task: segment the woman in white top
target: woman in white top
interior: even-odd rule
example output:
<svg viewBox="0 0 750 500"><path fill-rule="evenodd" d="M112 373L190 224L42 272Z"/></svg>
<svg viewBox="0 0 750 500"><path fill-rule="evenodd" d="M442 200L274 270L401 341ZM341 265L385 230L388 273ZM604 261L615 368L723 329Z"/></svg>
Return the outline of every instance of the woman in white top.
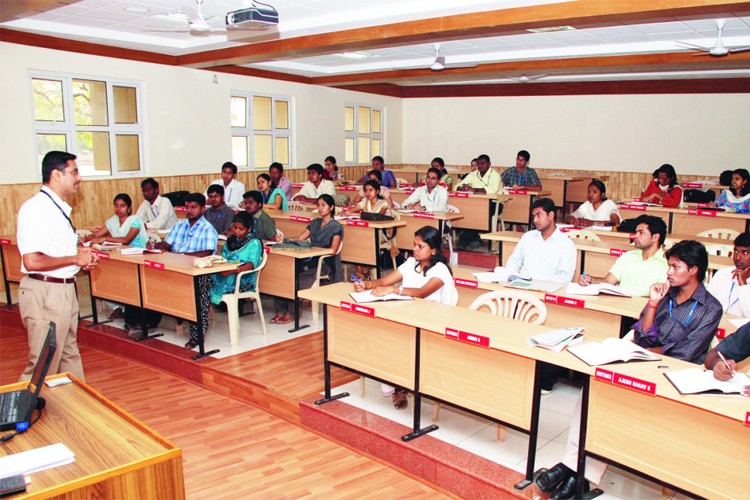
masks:
<svg viewBox="0 0 750 500"><path fill-rule="evenodd" d="M395 270L383 278L371 281L353 283L355 290L359 292L372 289L374 295L379 296L395 293L401 295L410 296L447 304L452 304L455 291L455 284L446 258L442 253L442 240L440 232L435 228L428 226L424 226L415 233L414 241L413 256ZM398 409L404 409L408 405L406 397L407 391L383 384L380 392L386 397L392 395L394 406Z"/></svg>
<svg viewBox="0 0 750 500"><path fill-rule="evenodd" d="M567 217L566 223L586 227L594 225L605 225L610 226L619 224L621 219L617 206L613 201L606 199L606 188L604 183L597 179L593 179L588 187L588 201L583 204L575 211Z"/></svg>

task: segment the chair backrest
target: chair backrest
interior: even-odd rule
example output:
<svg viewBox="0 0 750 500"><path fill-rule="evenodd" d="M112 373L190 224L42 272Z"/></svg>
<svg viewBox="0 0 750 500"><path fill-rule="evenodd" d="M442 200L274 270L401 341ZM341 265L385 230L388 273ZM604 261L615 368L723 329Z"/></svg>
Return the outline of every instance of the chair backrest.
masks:
<svg viewBox="0 0 750 500"><path fill-rule="evenodd" d="M289 210L294 211L304 211L306 208L304 204L300 202L290 201L288 203Z"/></svg>
<svg viewBox="0 0 750 500"><path fill-rule="evenodd" d="M265 266L267 262L268 258L268 254L263 250L262 255L261 263L255 268L251 270L242 272L237 275L235 286L235 294L240 294L241 279L243 276L254 273L257 273L255 284L255 291L259 290L260 273Z"/></svg>
<svg viewBox="0 0 750 500"><path fill-rule="evenodd" d="M459 298L459 295L457 290L455 286L451 288L451 293L447 303L449 305L456 306L458 302Z"/></svg>
<svg viewBox="0 0 750 500"><path fill-rule="evenodd" d="M402 178L397 178L399 177L395 178L396 182L397 188L400 188L402 185L406 185L411 186L411 183L404 179Z"/></svg>
<svg viewBox="0 0 750 500"><path fill-rule="evenodd" d="M664 245L664 249L665 251L669 249L676 244L680 240L672 238L665 238Z"/></svg>
<svg viewBox="0 0 750 500"><path fill-rule="evenodd" d="M540 300L522 291L510 290L500 290L483 294L476 298L469 308L473 310L481 310L486 307L490 313L499 316L536 324L542 324L546 321L547 310L545 304Z"/></svg>
<svg viewBox="0 0 750 500"><path fill-rule="evenodd" d="M702 237L706 237L719 239L734 240L739 234L739 232L735 230L723 228L712 229L706 230L697 234L697 236Z"/></svg>
<svg viewBox="0 0 750 500"><path fill-rule="evenodd" d="M448 204L446 206L446 212L451 213L460 213L460 210L456 207L452 205Z"/></svg>
<svg viewBox="0 0 750 500"><path fill-rule="evenodd" d="M725 244L709 244L705 246L706 250L709 255L723 256L730 257L733 255L733 251L734 249L733 245Z"/></svg>
<svg viewBox="0 0 750 500"><path fill-rule="evenodd" d="M573 230L566 233L568 237L572 239L576 239L594 241L601 241L600 237L597 234L587 230Z"/></svg>
<svg viewBox="0 0 750 500"><path fill-rule="evenodd" d="M276 230L276 234L282 238L284 238L285 237L284 232L277 228Z"/></svg>
<svg viewBox="0 0 750 500"><path fill-rule="evenodd" d="M157 234L155 233L147 232L147 237L149 242L154 243L158 243L162 241L161 237Z"/></svg>

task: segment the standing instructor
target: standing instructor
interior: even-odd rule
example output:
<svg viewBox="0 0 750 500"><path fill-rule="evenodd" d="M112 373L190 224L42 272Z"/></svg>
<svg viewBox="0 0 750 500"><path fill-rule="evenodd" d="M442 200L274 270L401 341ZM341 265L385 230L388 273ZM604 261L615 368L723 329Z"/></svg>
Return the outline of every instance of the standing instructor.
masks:
<svg viewBox="0 0 750 500"><path fill-rule="evenodd" d="M66 152L52 151L46 154L42 162L42 190L22 205L18 215L17 242L22 259L21 270L26 276L20 281L19 300L22 322L28 333L29 352L27 365L19 380L28 380L32 375L51 322L56 323L56 339L58 347L48 373L68 372L84 380L83 368L77 342L77 332L79 307L74 284L76 275L82 266L86 271L96 266L99 259L86 248L78 248L78 237L70 216L72 209L64 200L77 193L81 179L74 155Z"/></svg>

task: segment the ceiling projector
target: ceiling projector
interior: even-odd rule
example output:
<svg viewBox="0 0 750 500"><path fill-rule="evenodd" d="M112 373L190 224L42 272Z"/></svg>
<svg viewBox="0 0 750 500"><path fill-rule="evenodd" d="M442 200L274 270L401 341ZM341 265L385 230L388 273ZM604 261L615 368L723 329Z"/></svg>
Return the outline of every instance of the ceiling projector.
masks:
<svg viewBox="0 0 750 500"><path fill-rule="evenodd" d="M226 25L230 28L235 28L268 27L278 25L279 21L279 16L277 11L272 8L254 6L229 12L226 15Z"/></svg>

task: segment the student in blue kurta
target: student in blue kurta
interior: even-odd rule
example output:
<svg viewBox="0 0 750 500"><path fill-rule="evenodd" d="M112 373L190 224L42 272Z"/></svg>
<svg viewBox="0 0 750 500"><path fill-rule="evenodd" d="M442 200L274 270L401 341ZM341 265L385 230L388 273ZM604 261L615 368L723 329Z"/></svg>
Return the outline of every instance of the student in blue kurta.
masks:
<svg viewBox="0 0 750 500"><path fill-rule="evenodd" d="M222 250L222 256L229 261L239 261L240 265L236 269L212 275L214 283L210 293L211 303L218 305L224 294L234 292L238 273L254 269L261 264L263 248L262 241L255 237L252 231L253 223L253 217L245 212L239 212L234 219L234 234L229 236ZM254 290L256 281L257 273L242 276L240 291L246 291Z"/></svg>

